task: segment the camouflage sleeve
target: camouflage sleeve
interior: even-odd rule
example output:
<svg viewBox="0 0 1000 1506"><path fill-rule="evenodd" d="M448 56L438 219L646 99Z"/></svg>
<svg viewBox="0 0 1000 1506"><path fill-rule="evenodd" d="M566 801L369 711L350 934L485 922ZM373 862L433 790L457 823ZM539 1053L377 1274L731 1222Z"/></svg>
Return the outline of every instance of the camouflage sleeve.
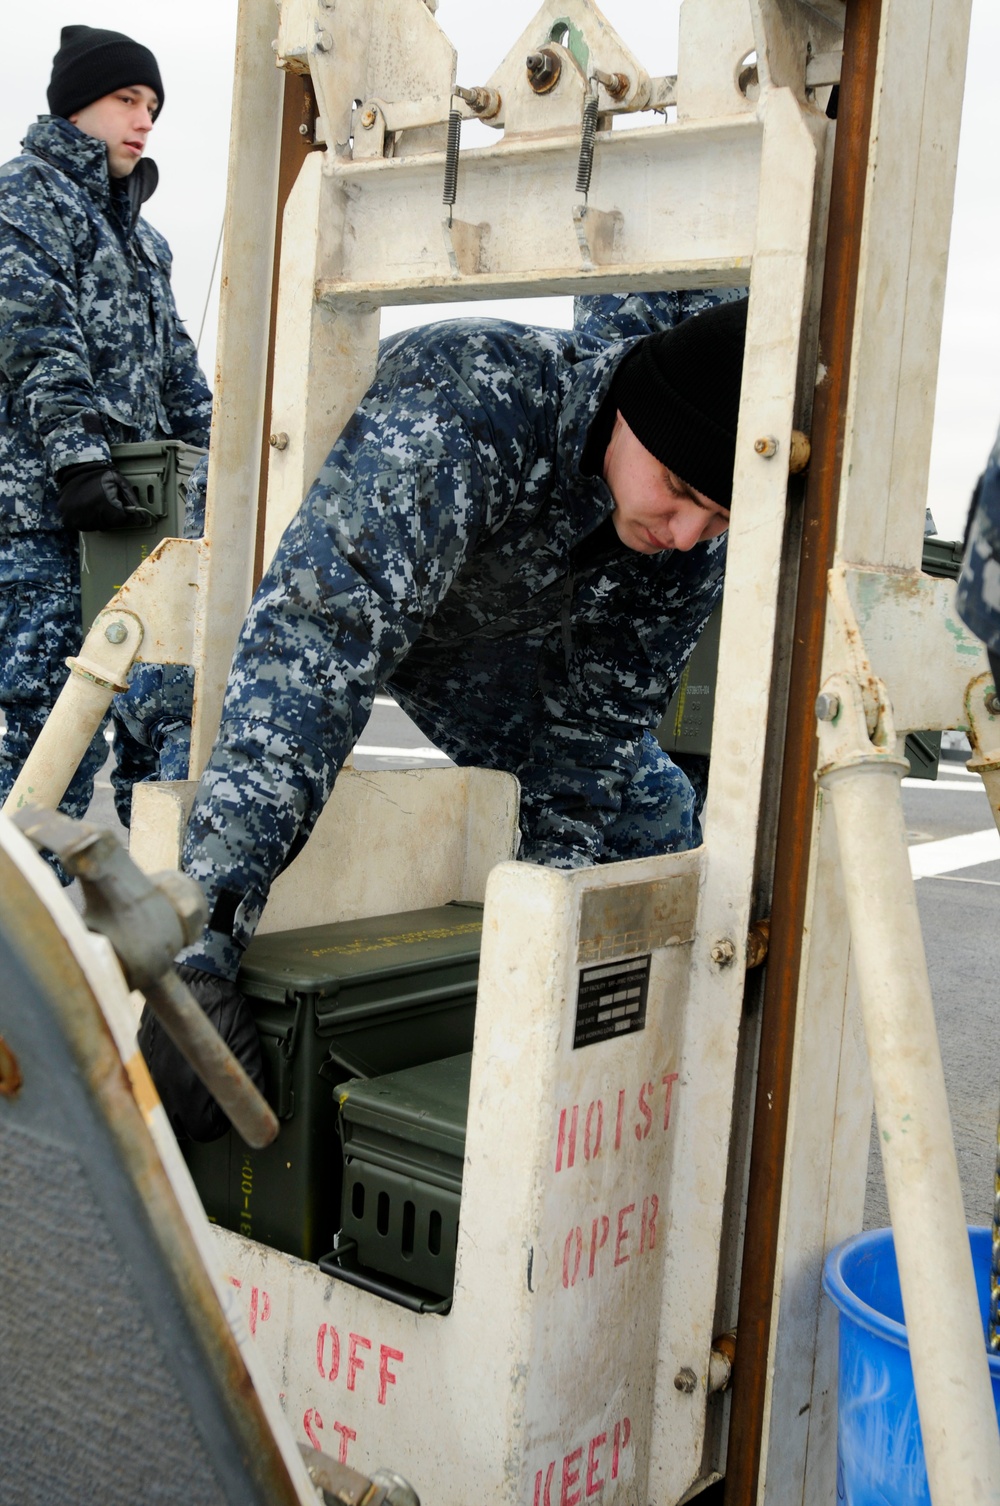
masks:
<svg viewBox="0 0 1000 1506"><path fill-rule="evenodd" d="M190 539L198 539L203 536L205 527L206 498L209 457L207 453L200 457L190 475L184 492L184 512L183 537Z"/></svg>
<svg viewBox="0 0 1000 1506"><path fill-rule="evenodd" d="M164 404L171 426L172 437L197 446L208 446L212 412L212 396L198 361L196 348L175 310L172 348L161 391Z"/></svg>
<svg viewBox="0 0 1000 1506"><path fill-rule="evenodd" d="M676 583L661 591L656 618L644 624L613 615L592 625L574 623L570 642L565 634L554 635L545 646L540 662L540 681L547 717L533 740L530 761L517 770L521 788L522 859L563 868L584 866L602 860L605 828L619 815L624 790L637 773L645 730L655 728L722 589L726 553L724 536L672 562L677 571Z"/></svg>
<svg viewBox="0 0 1000 1506"><path fill-rule="evenodd" d="M59 215L40 206L29 227L0 215L0 367L6 386L15 391L42 446L51 474L70 464L110 459L95 395L87 344L81 327L74 272L73 254L67 231ZM101 318L96 309L90 318Z"/></svg>
<svg viewBox="0 0 1000 1506"><path fill-rule="evenodd" d="M956 603L958 614L969 628L994 655L1000 653L1000 432L984 472L978 483L971 505L962 566L957 588Z"/></svg>
<svg viewBox="0 0 1000 1506"><path fill-rule="evenodd" d="M407 433L408 416L390 411L380 426L358 416L351 427L369 435L357 448L338 444L285 536L251 606L230 673L219 737L200 785L184 843L183 868L202 883L210 906L210 928L184 959L219 975L234 977L274 880L304 843L331 792L336 774L368 719L377 689L409 651L423 622L446 593L484 521L483 486L474 484L469 461L427 452L439 444L438 432L421 425Z"/></svg>
<svg viewBox="0 0 1000 1506"><path fill-rule="evenodd" d="M212 408L211 392L198 362L196 349L176 309L171 284L172 255L167 239L144 218L137 228L141 243L158 266L172 324L160 388L161 397L170 425L171 437L198 446L208 447Z"/></svg>
<svg viewBox="0 0 1000 1506"><path fill-rule="evenodd" d="M640 337L672 328L693 314L720 303L744 297L748 289L742 287L733 289L713 289L679 290L656 293L610 294L581 295L574 299L574 331L580 339L601 345L627 338Z"/></svg>

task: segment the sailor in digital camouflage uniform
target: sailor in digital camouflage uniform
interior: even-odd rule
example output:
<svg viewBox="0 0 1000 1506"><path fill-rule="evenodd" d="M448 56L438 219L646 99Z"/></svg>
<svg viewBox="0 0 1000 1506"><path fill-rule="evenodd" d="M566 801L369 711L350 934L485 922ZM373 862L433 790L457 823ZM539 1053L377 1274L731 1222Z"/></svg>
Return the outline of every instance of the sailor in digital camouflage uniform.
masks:
<svg viewBox="0 0 1000 1506"><path fill-rule="evenodd" d="M0 802L5 798L66 677L65 660L81 643L77 532L123 525L135 521L136 494L112 465L109 445L171 436L203 447L208 441L211 400L191 342L180 323L169 284L171 254L164 238L140 217L140 207L156 185L156 168L143 157L147 137L164 99L154 55L121 33L73 25L63 29L48 91L50 113L28 128L22 154L0 168L0 705L7 725L0 747ZM82 817L89 803L94 775L107 753L99 735L78 771L61 808Z"/></svg>
<svg viewBox="0 0 1000 1506"><path fill-rule="evenodd" d="M998 432L987 466L976 487L971 506L962 566L957 589L957 608L960 616L970 629L986 646L995 685L1000 689L1000 432Z"/></svg>
<svg viewBox="0 0 1000 1506"><path fill-rule="evenodd" d="M686 849L698 839L693 791L652 735L722 587L746 314L743 299L708 310L658 335L610 344L598 334L524 328L496 320L443 323L384 341L376 380L331 452L257 590L230 671L219 737L199 788L184 847L183 866L205 889L211 917L203 938L184 954L183 976L253 1076L260 1073L254 1029L233 981L274 879L307 838L382 688L458 763L512 771L521 783L521 859L564 868ZM139 1038L177 1132L207 1140L226 1126L148 1013Z"/></svg>

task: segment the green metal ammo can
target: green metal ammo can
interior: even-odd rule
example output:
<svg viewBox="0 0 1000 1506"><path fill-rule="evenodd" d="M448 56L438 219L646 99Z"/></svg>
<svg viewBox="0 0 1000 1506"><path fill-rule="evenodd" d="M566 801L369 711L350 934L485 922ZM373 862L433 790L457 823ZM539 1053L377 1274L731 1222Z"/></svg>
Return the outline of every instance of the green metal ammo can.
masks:
<svg viewBox="0 0 1000 1506"><path fill-rule="evenodd" d="M346 1078L369 1078L471 1050L482 923L482 906L452 903L442 907L256 936L247 951L238 980L254 1014L264 1052L265 1094L281 1121L277 1141L263 1150L250 1150L233 1131L211 1145L184 1144L185 1155L209 1219L267 1245L313 1261L331 1249L340 1219L342 1168L335 1086Z"/></svg>
<svg viewBox="0 0 1000 1506"><path fill-rule="evenodd" d="M337 1087L344 1160L341 1225L335 1252L322 1263L324 1270L417 1307L438 1306L434 1299L450 1299L453 1292L472 1055L467 1053L368 1080L354 1079ZM393 1289L379 1277L389 1277Z"/></svg>
<svg viewBox="0 0 1000 1506"><path fill-rule="evenodd" d="M94 619L135 570L164 538L183 537L187 481L204 450L179 441L166 440L111 446L112 464L134 487L144 510L151 514L151 522L140 527L89 532L80 534L81 615L84 634L88 631Z"/></svg>

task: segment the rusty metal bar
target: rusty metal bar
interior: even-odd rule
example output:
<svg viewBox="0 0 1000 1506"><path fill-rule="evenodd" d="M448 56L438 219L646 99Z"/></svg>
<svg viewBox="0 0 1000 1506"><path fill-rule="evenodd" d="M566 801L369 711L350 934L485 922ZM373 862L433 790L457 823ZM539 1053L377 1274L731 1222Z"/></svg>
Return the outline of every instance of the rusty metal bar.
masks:
<svg viewBox="0 0 1000 1506"><path fill-rule="evenodd" d="M739 1306L740 1363L734 1377L724 1497L725 1506L754 1506L758 1492L779 1225L813 811L817 737L814 707L819 688L825 617L827 575L834 556L866 182L881 16L881 0L847 0L843 67L839 99L819 331L819 356L827 374L816 390L812 426L812 455L806 488L777 831L771 931L763 1005Z"/></svg>

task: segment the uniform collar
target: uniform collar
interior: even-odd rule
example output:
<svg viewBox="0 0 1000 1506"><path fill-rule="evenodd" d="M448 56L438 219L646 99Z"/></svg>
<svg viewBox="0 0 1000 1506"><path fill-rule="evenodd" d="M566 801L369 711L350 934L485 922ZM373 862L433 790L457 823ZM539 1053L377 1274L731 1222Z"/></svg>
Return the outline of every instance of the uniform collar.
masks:
<svg viewBox="0 0 1000 1506"><path fill-rule="evenodd" d="M65 173L87 192L102 209L108 210L114 196L107 164L107 151L103 141L85 134L63 117L42 114L28 129L23 144L25 151L42 159ZM150 197L157 185L158 172L154 161L143 158L126 181L122 196L130 206L125 218L130 222L128 228L133 228L142 204Z"/></svg>

